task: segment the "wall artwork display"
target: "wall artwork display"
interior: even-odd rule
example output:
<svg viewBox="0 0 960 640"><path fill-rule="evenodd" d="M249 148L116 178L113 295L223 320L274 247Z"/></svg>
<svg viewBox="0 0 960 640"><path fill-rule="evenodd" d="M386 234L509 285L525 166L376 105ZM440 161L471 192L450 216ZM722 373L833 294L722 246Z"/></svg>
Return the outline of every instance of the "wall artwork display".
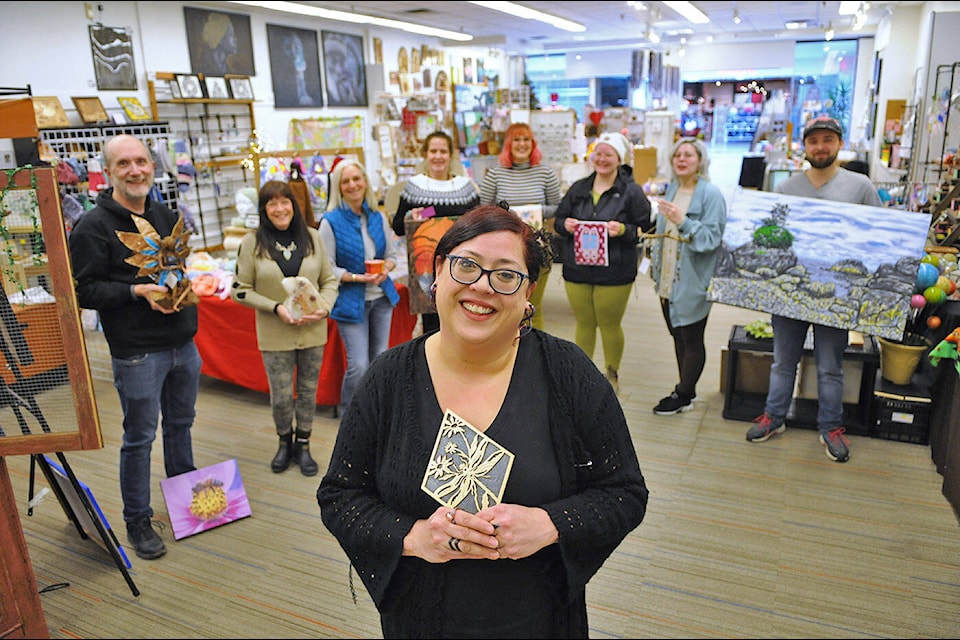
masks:
<svg viewBox="0 0 960 640"><path fill-rule="evenodd" d="M322 31L324 67L327 99L328 106L362 107L368 106L362 36Z"/></svg>
<svg viewBox="0 0 960 640"><path fill-rule="evenodd" d="M70 126L70 122L59 100L56 96L33 96L32 101L38 128L65 127Z"/></svg>
<svg viewBox="0 0 960 640"><path fill-rule="evenodd" d="M404 47L400 47L398 53L398 72L401 74L405 74L409 72L409 59L407 49Z"/></svg>
<svg viewBox="0 0 960 640"><path fill-rule="evenodd" d="M206 89L207 97L211 99L229 99L230 95L226 79L222 77L218 77L206 76L204 79Z"/></svg>
<svg viewBox="0 0 960 640"><path fill-rule="evenodd" d="M193 74L202 74L220 77L228 74L255 75L253 51L249 16L223 12L184 7L184 12L190 61Z"/></svg>
<svg viewBox="0 0 960 640"><path fill-rule="evenodd" d="M137 97L118 97L117 99L130 121L143 121L151 119L151 115L142 104Z"/></svg>
<svg viewBox="0 0 960 640"><path fill-rule="evenodd" d="M719 260L707 293L708 300L895 340L901 340L910 310L910 302L929 227L931 216L886 208L851 204L738 188L729 200L728 216Z"/></svg>
<svg viewBox="0 0 960 640"><path fill-rule="evenodd" d="M266 24L275 107L282 108L323 107L321 91L321 76L319 64L319 55L316 31Z"/></svg>
<svg viewBox="0 0 960 640"><path fill-rule="evenodd" d="M129 29L93 25L88 27L98 90L138 90L132 42L132 36Z"/></svg>
<svg viewBox="0 0 960 640"><path fill-rule="evenodd" d="M382 39L378 37L373 37L374 63L377 64L383 64L383 48Z"/></svg>
<svg viewBox="0 0 960 640"><path fill-rule="evenodd" d="M176 78L182 98L189 99L197 99L205 97L204 96L198 75L192 75L182 74L176 76Z"/></svg>
<svg viewBox="0 0 960 640"><path fill-rule="evenodd" d="M109 117L99 97L71 97L72 100L81 118L84 123L93 123L109 121Z"/></svg>
<svg viewBox="0 0 960 640"><path fill-rule="evenodd" d="M246 77L232 77L227 79L233 99L238 100L254 100L254 95L250 79Z"/></svg>

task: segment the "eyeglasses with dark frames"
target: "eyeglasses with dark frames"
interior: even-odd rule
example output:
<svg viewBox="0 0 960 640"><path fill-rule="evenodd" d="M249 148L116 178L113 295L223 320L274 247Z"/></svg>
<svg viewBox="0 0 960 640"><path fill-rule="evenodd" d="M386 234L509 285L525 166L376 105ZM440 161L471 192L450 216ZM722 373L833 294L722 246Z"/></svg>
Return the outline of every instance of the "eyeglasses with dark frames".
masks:
<svg viewBox="0 0 960 640"><path fill-rule="evenodd" d="M525 279L529 279L529 276L518 271L504 268L490 270L482 267L475 261L466 257L454 255L448 255L449 269L451 277L460 284L469 285L476 283L485 273L492 289L496 292L503 295L511 295L517 292L522 285Z"/></svg>

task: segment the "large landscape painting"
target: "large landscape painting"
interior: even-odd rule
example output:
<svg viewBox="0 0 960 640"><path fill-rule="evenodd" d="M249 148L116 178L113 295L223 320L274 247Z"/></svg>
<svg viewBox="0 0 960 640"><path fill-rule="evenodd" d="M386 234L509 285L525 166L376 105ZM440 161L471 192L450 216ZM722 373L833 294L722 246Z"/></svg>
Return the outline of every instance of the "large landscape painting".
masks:
<svg viewBox="0 0 960 640"><path fill-rule="evenodd" d="M930 223L930 215L906 211L791 196L762 191L737 189L729 200L728 217L720 258L708 290L708 299L725 304L762 311L895 340L902 338L910 308L910 302Z"/></svg>

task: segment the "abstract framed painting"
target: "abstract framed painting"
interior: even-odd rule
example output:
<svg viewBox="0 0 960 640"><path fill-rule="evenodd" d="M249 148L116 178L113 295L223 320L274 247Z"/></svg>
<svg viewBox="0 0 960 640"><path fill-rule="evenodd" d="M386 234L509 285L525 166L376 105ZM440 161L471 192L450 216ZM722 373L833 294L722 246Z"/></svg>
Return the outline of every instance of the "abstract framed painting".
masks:
<svg viewBox="0 0 960 640"><path fill-rule="evenodd" d="M328 107L366 107L368 104L362 36L323 31L322 36L324 71Z"/></svg>
<svg viewBox="0 0 960 640"><path fill-rule="evenodd" d="M229 85L232 98L236 100L246 100L250 101L254 100L254 95L251 82L248 77L229 77L227 80Z"/></svg>
<svg viewBox="0 0 960 640"><path fill-rule="evenodd" d="M192 73L221 77L231 74L254 76L255 71L250 21L250 17L245 15L187 7L183 7L190 60Z"/></svg>
<svg viewBox="0 0 960 640"><path fill-rule="evenodd" d="M100 25L92 25L88 27L97 86L98 90L137 90L137 83L131 29L111 27Z"/></svg>
<svg viewBox="0 0 960 640"><path fill-rule="evenodd" d="M317 31L267 24L267 34L275 108L306 108L323 106Z"/></svg>
<svg viewBox="0 0 960 640"><path fill-rule="evenodd" d="M910 310L910 302L930 223L930 215L886 208L800 197L740 188L732 192L718 263L708 289L707 300L895 340L901 340Z"/></svg>

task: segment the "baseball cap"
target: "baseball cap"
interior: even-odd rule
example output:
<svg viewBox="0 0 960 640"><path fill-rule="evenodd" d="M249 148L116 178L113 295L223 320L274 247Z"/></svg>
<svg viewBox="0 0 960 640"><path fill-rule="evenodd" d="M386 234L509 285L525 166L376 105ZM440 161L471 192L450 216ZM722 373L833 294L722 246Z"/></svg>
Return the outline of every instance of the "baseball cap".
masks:
<svg viewBox="0 0 960 640"><path fill-rule="evenodd" d="M812 133L817 130L821 130L834 132L842 141L843 137L843 129L836 119L826 116L819 116L808 121L804 129L803 138L805 139Z"/></svg>

